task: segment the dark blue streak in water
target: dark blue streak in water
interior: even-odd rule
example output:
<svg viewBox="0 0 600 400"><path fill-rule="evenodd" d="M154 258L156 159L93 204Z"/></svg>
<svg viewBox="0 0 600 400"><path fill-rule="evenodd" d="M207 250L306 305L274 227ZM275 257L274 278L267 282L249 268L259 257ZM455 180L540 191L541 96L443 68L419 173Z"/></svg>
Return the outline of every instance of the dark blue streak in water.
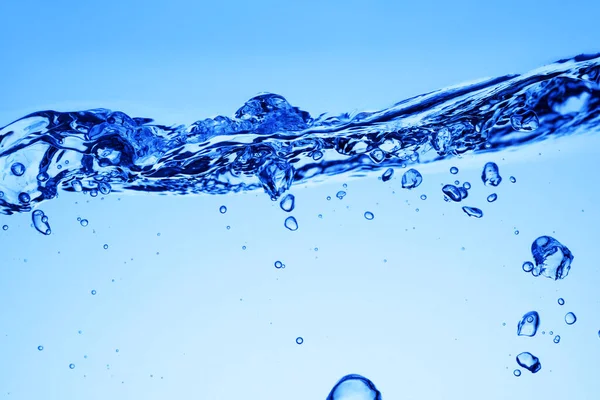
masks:
<svg viewBox="0 0 600 400"><path fill-rule="evenodd" d="M349 172L359 175L371 170L429 162L469 152L490 152L553 137L600 130L600 55L584 56L557 62L524 75L511 75L459 87L440 90L403 101L383 111L333 116L325 114L313 119L308 113L290 105L283 97L275 94L263 94L251 99L230 118L222 116L198 121L188 126L166 126L155 124L149 118L133 118L121 112L102 109L71 112L41 111L30 114L0 129L0 202L0 213L8 214L30 210L42 201L55 198L59 190L82 191L95 195L112 191L143 191L180 194L197 193L221 194L263 187L273 200L286 192L293 183ZM20 177L10 172L14 163L22 163L25 169Z"/></svg>

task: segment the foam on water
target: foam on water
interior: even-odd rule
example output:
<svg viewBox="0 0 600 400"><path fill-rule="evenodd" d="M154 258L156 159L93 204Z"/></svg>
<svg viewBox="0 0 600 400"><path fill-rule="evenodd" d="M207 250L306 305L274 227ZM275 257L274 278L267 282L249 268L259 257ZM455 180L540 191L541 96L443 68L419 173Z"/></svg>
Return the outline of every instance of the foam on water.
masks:
<svg viewBox="0 0 600 400"><path fill-rule="evenodd" d="M490 152L544 139L586 131L598 132L600 119L600 57L583 55L555 63L524 75L511 75L438 91L408 99L381 111L332 116L325 114L315 117L289 104L281 95L261 94L247 101L232 118L221 116L197 121L188 126L167 126L153 123L151 118L132 117L120 111L100 109L67 112L47 111L34 112L0 129L0 212L7 214L28 211L41 202L55 198L60 190L106 195L115 191L137 191L181 194L196 193L218 194L263 188L272 199L278 199L292 184L348 172L360 174L370 170L430 162L470 152ZM481 177L487 185L495 186L501 182L497 164L487 163ZM412 174L407 177L407 187L417 187L420 182L418 175Z"/></svg>

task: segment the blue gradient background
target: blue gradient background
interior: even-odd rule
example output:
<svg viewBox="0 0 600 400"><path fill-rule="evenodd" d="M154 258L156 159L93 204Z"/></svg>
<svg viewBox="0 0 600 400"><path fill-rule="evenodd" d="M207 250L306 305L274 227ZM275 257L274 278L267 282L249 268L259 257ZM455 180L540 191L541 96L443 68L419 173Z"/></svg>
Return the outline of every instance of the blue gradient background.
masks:
<svg viewBox="0 0 600 400"><path fill-rule="evenodd" d="M11 227L0 235L0 397L12 399L147 399L324 398L340 376L357 372L373 380L387 399L504 399L508 398L595 399L600 391L599 280L595 238L600 237L600 217L596 206L598 138L579 136L520 150L423 166L424 185L411 193L399 188L400 171L385 185L372 176L360 179L336 178L319 185L296 186L298 232L284 229L285 213L261 191L229 196L163 196L111 194L104 199L64 193L43 206L54 232L46 238L30 227L30 215L0 216L0 223ZM477 78L523 72L574 54L599 51L598 2L369 2L142 2L6 1L0 4L0 126L37 109L113 108L169 124L187 123L216 114L230 115L257 92L274 91L313 115L385 107L407 97ZM550 234L568 246L575 255L572 272L561 283L526 275L519 269L536 237ZM458 206L442 202L439 185L458 179L473 182L471 197L487 214L480 220L466 218ZM515 174L517 184L502 183L494 207L484 202L489 191L479 181L480 168L489 160L497 162L505 179ZM547 333L531 338L516 337L516 322L526 311L539 310L544 331L562 335L558 346ZM513 377L514 357L523 350L539 355L543 366L539 374ZM577 313L578 322L568 328L562 319L568 310ZM341 201L333 196L348 182L348 196ZM461 168L457 177L447 173L451 164ZM366 209L376 214L373 222L363 219ZM287 265L282 271L272 267L278 258ZM87 218L91 224L83 229L75 218ZM223 215L217 210L223 203L230 209ZM557 306L556 298L565 297L566 305ZM306 341L300 346L294 342L298 335Z"/></svg>

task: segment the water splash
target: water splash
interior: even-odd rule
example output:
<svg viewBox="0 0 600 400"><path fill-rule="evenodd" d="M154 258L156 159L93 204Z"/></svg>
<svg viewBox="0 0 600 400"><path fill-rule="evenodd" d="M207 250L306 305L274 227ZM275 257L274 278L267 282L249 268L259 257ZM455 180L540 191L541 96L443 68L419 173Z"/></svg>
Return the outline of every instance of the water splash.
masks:
<svg viewBox="0 0 600 400"><path fill-rule="evenodd" d="M92 196L123 191L138 191L180 194L199 193L219 194L263 188L273 200L277 199L295 183L348 172L361 175L366 171L425 163L473 152L477 153L495 151L558 136L600 131L600 55L583 55L555 63L523 75L509 75L469 85L440 90L400 102L389 108L375 112L346 113L336 116L325 114L315 117L291 105L279 94L262 94L249 100L231 118L222 116L197 121L188 126L166 126L152 123L152 119L131 117L123 112L101 109L67 112L41 111L30 114L0 129L0 205L0 212L6 214L28 211L41 202L55 198L60 190L86 193Z"/></svg>

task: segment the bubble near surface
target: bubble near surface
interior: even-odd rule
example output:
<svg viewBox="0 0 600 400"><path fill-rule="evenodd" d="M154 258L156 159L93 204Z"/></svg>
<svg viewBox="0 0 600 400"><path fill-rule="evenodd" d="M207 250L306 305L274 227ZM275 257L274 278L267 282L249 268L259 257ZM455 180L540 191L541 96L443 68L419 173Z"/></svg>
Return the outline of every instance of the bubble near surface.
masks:
<svg viewBox="0 0 600 400"><path fill-rule="evenodd" d="M538 129L539 125L539 121L537 116L535 112L529 109L521 108L522 109L517 109L510 119L511 124L514 130L524 132L530 132Z"/></svg>
<svg viewBox="0 0 600 400"><path fill-rule="evenodd" d="M528 273L532 271L534 268L533 262L527 261L523 263L522 266L523 271Z"/></svg>
<svg viewBox="0 0 600 400"><path fill-rule="evenodd" d="M565 320L566 324L571 325L573 325L577 320L577 319L576 315L572 312L568 312L565 316Z"/></svg>
<svg viewBox="0 0 600 400"><path fill-rule="evenodd" d="M483 183L487 186L497 186L501 183L502 179L500 175L498 165L493 162L489 162L484 165L482 175L482 179Z"/></svg>
<svg viewBox="0 0 600 400"><path fill-rule="evenodd" d="M16 162L11 165L11 171L13 175L18 176L22 176L25 172L25 167L22 163Z"/></svg>
<svg viewBox="0 0 600 400"><path fill-rule="evenodd" d="M401 181L402 187L406 189L413 189L417 187L421 184L423 180L422 176L419 171L411 168L403 174Z"/></svg>
<svg viewBox="0 0 600 400"><path fill-rule="evenodd" d="M332 389L326 399L327 400L381 400L382 398L381 394L372 381L360 375L354 374L347 375L340 379Z"/></svg>
<svg viewBox="0 0 600 400"><path fill-rule="evenodd" d="M294 210L295 204L295 196L292 194L288 194L281 200L280 205L280 207L283 211L288 212L290 212Z"/></svg>
<svg viewBox="0 0 600 400"><path fill-rule="evenodd" d="M568 248L552 237L548 236L540 236L531 244L531 250L535 263L536 276L543 275L554 280L563 279L567 276L570 270L572 261L574 257Z"/></svg>
<svg viewBox="0 0 600 400"><path fill-rule="evenodd" d="M459 202L462 200L462 196L461 192L458 187L448 184L444 186L443 185L442 191L449 199L455 202Z"/></svg>
<svg viewBox="0 0 600 400"><path fill-rule="evenodd" d="M483 216L483 212L481 209L473 207L469 207L465 206L461 208L467 215L471 217L480 218Z"/></svg>
<svg viewBox="0 0 600 400"><path fill-rule="evenodd" d="M532 311L525 314L521 319L518 324L517 328L517 332L518 336L524 336L533 337L537 332L539 326L540 320L539 315L536 311Z"/></svg>
<svg viewBox="0 0 600 400"><path fill-rule="evenodd" d="M45 235L51 235L51 229L49 225L48 219L42 210L35 210L32 214L32 221L35 228L39 232Z"/></svg>
<svg viewBox="0 0 600 400"><path fill-rule="evenodd" d="M528 352L521 352L516 358L517 363L522 367L528 370L533 373L537 373L541 368L541 364L538 358L532 354Z"/></svg>
<svg viewBox="0 0 600 400"><path fill-rule="evenodd" d="M288 217L287 217L284 222L284 226L289 230L292 231L296 231L298 228L298 224L296 219L292 216Z"/></svg>
<svg viewBox="0 0 600 400"><path fill-rule="evenodd" d="M459 170L458 168L453 166L453 167L450 168L450 173L452 174L456 174L460 171Z"/></svg>
<svg viewBox="0 0 600 400"><path fill-rule="evenodd" d="M387 182L388 181L392 178L394 171L392 168L388 168L383 174L381 178L383 182Z"/></svg>
<svg viewBox="0 0 600 400"><path fill-rule="evenodd" d="M227 207L223 205L221 207L220 205L219 211L221 214L225 214L227 211Z"/></svg>

